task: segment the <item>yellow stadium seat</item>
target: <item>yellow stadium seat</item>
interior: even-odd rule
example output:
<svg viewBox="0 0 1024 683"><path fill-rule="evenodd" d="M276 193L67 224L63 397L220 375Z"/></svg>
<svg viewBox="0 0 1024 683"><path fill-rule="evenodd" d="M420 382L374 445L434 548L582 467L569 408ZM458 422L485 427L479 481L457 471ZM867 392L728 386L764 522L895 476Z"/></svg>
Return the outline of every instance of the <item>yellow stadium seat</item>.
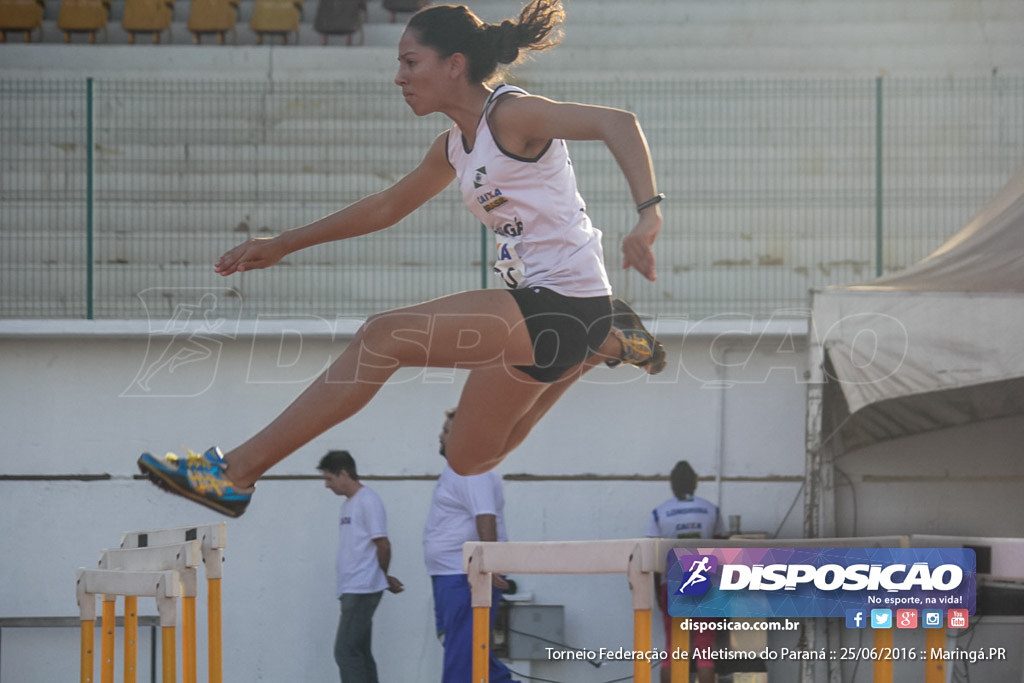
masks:
<svg viewBox="0 0 1024 683"><path fill-rule="evenodd" d="M25 42L31 42L31 34L33 30L39 30L41 36L43 18L45 6L44 0L0 0L0 42L6 42L6 31L20 31L24 33Z"/></svg>
<svg viewBox="0 0 1024 683"><path fill-rule="evenodd" d="M64 42L70 42L72 33L80 32L89 33L89 42L94 44L96 32L102 30L106 32L110 5L109 0L63 0L58 14L57 26L64 34Z"/></svg>
<svg viewBox="0 0 1024 683"><path fill-rule="evenodd" d="M136 33L152 33L154 43L159 43L161 33L170 30L173 19L173 0L126 0L122 25L123 29L129 34L129 42L134 43Z"/></svg>
<svg viewBox="0 0 1024 683"><path fill-rule="evenodd" d="M289 33L298 33L303 7L302 0L256 0L250 22L250 27L257 35L257 40L261 45L264 35L280 35L283 43L287 43L287 37Z"/></svg>
<svg viewBox="0 0 1024 683"><path fill-rule="evenodd" d="M230 31L235 31L237 19L238 0L192 0L187 28L193 35L194 42L200 43L203 34L216 34L219 43L224 44L225 34Z"/></svg>

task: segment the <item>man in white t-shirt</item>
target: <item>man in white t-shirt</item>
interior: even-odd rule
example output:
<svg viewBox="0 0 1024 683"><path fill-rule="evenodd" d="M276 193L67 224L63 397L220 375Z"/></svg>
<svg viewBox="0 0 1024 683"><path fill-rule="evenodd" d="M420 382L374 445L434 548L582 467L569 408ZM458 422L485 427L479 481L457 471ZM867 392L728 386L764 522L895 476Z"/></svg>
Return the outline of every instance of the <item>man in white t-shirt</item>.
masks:
<svg viewBox="0 0 1024 683"><path fill-rule="evenodd" d="M403 590L402 582L387 573L391 557L391 546L387 536L386 513L380 497L372 490L360 483L354 459L347 451L329 451L320 461L316 469L321 471L327 488L346 499L341 506L337 558L337 594L341 604L341 611L334 649L334 654L342 683L379 683L371 646L372 618L385 589L397 594Z"/></svg>
<svg viewBox="0 0 1024 683"><path fill-rule="evenodd" d="M684 460L676 463L670 475L670 483L674 496L663 502L652 511L648 519L646 535L650 537L672 539L692 538L697 539L707 539L724 535L724 528L717 506L709 501L694 495L698 481L697 475L689 463ZM667 595L662 576L658 576L658 599L663 615L666 643L671 642L671 619L667 611ZM715 677L714 660L706 658L696 659L698 683L710 683ZM703 651L714 648L714 630L697 631L692 634L693 646ZM669 660L662 660L661 680L665 683L669 680Z"/></svg>
<svg viewBox="0 0 1024 683"><path fill-rule="evenodd" d="M432 583L437 633L444 647L442 683L471 683L472 673L473 614L468 579L462 568L462 545L469 541L507 541L504 520L504 502L501 477L493 470L480 475L459 476L446 464L435 487L423 535L425 564ZM508 668L491 654L489 668L489 682L504 683L512 680ZM492 627L501 593L509 585L501 576L494 575L491 616ZM455 410L446 411L446 419L440 435L440 454L444 457L447 439Z"/></svg>

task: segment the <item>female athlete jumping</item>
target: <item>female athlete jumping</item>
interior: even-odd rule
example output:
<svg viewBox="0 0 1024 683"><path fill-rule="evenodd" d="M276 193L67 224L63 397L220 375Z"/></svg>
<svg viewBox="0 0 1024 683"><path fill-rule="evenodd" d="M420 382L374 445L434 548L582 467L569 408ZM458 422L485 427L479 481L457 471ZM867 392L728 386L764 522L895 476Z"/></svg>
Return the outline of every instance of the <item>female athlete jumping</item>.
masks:
<svg viewBox="0 0 1024 683"><path fill-rule="evenodd" d="M396 85L417 117L440 111L452 120L451 127L436 138L419 165L394 185L317 221L270 238L250 240L223 254L215 268L222 275L270 267L295 250L370 233L392 226L456 180L470 211L496 234L499 256L494 268L509 287L459 293L368 317L342 355L276 419L245 443L223 455L214 447L202 455L142 455L139 468L160 486L233 517L244 513L257 478L304 444L359 411L400 367L469 367L447 446L448 463L465 476L493 468L528 435L533 426L583 373L601 362L634 364L654 374L665 366L664 351L625 303L612 300L602 252L601 232L592 225L577 187L565 140L595 140L604 142L621 168L638 209L638 221L622 243L623 263L653 281L656 275L652 246L662 226L658 192L647 143L634 114L622 110L549 100L506 85L494 86L499 66L518 62L521 52L546 50L557 44L564 13L560 0L532 0L516 19L487 25L464 6L433 6L414 14L399 41Z"/></svg>

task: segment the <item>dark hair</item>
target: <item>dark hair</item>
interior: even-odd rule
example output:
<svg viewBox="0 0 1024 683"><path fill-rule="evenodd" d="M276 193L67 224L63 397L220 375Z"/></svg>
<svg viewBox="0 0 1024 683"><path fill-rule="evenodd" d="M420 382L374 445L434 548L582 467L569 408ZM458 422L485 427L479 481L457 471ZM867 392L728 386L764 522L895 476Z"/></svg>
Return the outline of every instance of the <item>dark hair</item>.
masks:
<svg viewBox="0 0 1024 683"><path fill-rule="evenodd" d="M686 460L677 462L671 473L670 478L671 487L674 494L678 499L693 494L697 485L697 474Z"/></svg>
<svg viewBox="0 0 1024 683"><path fill-rule="evenodd" d="M561 0L533 0L524 7L516 21L506 19L499 24L489 24L482 21L465 6L445 5L427 7L414 14L408 22L406 30L414 30L420 43L436 50L443 59L458 52L465 55L469 65L468 76L472 82L486 83L493 80L500 65L511 65L520 60L520 50L539 51L547 50L558 44L562 38L560 27L565 17Z"/></svg>
<svg viewBox="0 0 1024 683"><path fill-rule="evenodd" d="M331 450L322 457L317 466L317 470L330 472L331 474L338 475L343 471L347 472L350 478L357 482L359 479L354 459L347 450Z"/></svg>

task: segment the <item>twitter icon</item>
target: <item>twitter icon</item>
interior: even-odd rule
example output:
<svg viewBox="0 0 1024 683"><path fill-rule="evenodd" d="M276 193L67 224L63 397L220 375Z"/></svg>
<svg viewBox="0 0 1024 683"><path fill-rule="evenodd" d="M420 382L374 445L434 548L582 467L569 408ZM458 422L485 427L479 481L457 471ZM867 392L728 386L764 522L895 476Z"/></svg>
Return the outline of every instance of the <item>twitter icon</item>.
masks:
<svg viewBox="0 0 1024 683"><path fill-rule="evenodd" d="M892 611L888 609L871 609L871 627L878 629L887 629L892 628Z"/></svg>

